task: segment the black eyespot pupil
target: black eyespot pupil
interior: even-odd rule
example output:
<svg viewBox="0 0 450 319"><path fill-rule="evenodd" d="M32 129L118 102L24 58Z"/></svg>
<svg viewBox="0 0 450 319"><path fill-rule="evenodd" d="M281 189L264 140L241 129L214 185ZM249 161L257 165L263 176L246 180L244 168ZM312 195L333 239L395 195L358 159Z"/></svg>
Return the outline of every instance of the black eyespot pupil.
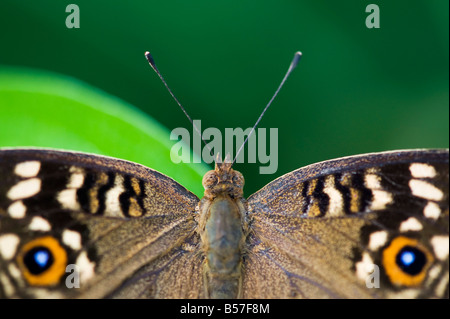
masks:
<svg viewBox="0 0 450 319"><path fill-rule="evenodd" d="M409 246L404 246L399 252L396 257L396 262L399 267L406 273L413 276L419 274L423 269L427 262L425 254L418 248Z"/></svg>
<svg viewBox="0 0 450 319"><path fill-rule="evenodd" d="M38 275L50 268L54 261L53 256L49 249L45 247L34 247L28 251L25 255L23 260L25 265L30 273L34 275Z"/></svg>

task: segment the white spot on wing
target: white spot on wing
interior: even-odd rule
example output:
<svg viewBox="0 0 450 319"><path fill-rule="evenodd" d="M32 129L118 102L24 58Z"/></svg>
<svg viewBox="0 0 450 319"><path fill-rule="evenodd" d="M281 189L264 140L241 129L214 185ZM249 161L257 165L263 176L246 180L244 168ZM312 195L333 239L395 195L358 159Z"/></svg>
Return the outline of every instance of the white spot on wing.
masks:
<svg viewBox="0 0 450 319"><path fill-rule="evenodd" d="M443 199L444 195L442 191L431 184L421 180L413 179L409 181L409 186L413 194L413 195L430 200L439 201Z"/></svg>
<svg viewBox="0 0 450 319"><path fill-rule="evenodd" d="M369 173L364 176L365 186L372 191L373 196L371 205L369 210L380 210L385 209L388 204L392 203L393 198L391 193L384 190L381 185L381 177L375 174Z"/></svg>
<svg viewBox="0 0 450 319"><path fill-rule="evenodd" d="M436 171L434 167L428 164L422 163L412 163L409 168L412 176L415 178L432 178L436 176Z"/></svg>
<svg viewBox="0 0 450 319"><path fill-rule="evenodd" d="M19 285L23 286L23 281L20 281L21 277L22 279L22 274L18 267L13 263L10 263L8 266L8 270L10 275L16 279L19 279L18 282Z"/></svg>
<svg viewBox="0 0 450 319"><path fill-rule="evenodd" d="M73 166L69 169L71 173L69 181L66 186L67 188L59 192L57 196L58 201L64 209L78 211L82 208L77 200L77 190L82 187L85 178L82 169L78 167Z"/></svg>
<svg viewBox="0 0 450 319"><path fill-rule="evenodd" d="M8 212L9 216L16 219L20 219L25 217L26 211L26 207L23 203L22 201L15 201L15 202L11 204L8 208Z"/></svg>
<svg viewBox="0 0 450 319"><path fill-rule="evenodd" d="M76 211L80 210L80 204L78 203L76 193L77 193L77 189L66 189L58 193L57 198L58 202L60 203L63 208Z"/></svg>
<svg viewBox="0 0 450 319"><path fill-rule="evenodd" d="M29 229L35 231L45 231L43 232L49 231L51 230L51 226L49 222L45 219L41 217L37 216L35 216L31 221L30 226L29 224Z"/></svg>
<svg viewBox="0 0 450 319"><path fill-rule="evenodd" d="M71 167L70 170L71 174L70 179L67 185L67 188L81 188L84 182L84 175L82 169L77 167Z"/></svg>
<svg viewBox="0 0 450 319"><path fill-rule="evenodd" d="M399 228L400 232L415 231L419 231L423 229L423 225L417 219L413 217L410 217L405 221L401 223Z"/></svg>
<svg viewBox="0 0 450 319"><path fill-rule="evenodd" d="M429 286L433 281L437 279L442 269L442 268L439 264L435 264L428 272L428 277L427 282Z"/></svg>
<svg viewBox="0 0 450 319"><path fill-rule="evenodd" d="M78 232L70 230L64 230L63 234L62 235L62 239L63 243L75 250L77 250L81 249L81 236Z"/></svg>
<svg viewBox="0 0 450 319"><path fill-rule="evenodd" d="M428 203L425 207L423 212L425 217L435 220L437 220L439 217L441 213L441 211L440 206L433 202L428 202Z"/></svg>
<svg viewBox="0 0 450 319"><path fill-rule="evenodd" d="M449 274L448 272L444 274L435 289L436 295L439 297L443 297L445 293L448 288L449 278Z"/></svg>
<svg viewBox="0 0 450 319"><path fill-rule="evenodd" d="M18 245L20 241L19 237L17 235L6 233L8 234L1 235L0 238L0 253L3 258L3 259L7 260L11 259L15 255L17 248Z"/></svg>
<svg viewBox="0 0 450 319"><path fill-rule="evenodd" d="M115 183L114 187L109 190L106 194L105 203L105 215L108 216L122 216L122 214L119 201L119 196L124 192L123 181L123 177L119 175L117 175L115 179Z"/></svg>
<svg viewBox="0 0 450 319"><path fill-rule="evenodd" d="M417 297L421 291L420 289L416 289L412 288L410 289L404 289L399 292L390 292L387 294L387 298L390 299L413 299L417 298Z"/></svg>
<svg viewBox="0 0 450 319"><path fill-rule="evenodd" d="M328 211L331 217L332 216L337 216L342 214L343 212L343 200L342 195L335 187L335 186L334 176L332 175L329 176L328 176L325 182L324 190L323 190L329 197L329 204Z"/></svg>
<svg viewBox="0 0 450 319"><path fill-rule="evenodd" d="M387 240L388 236L388 232L386 231L379 231L372 233L370 236L368 247L370 250L375 251L379 249L380 247L384 246Z"/></svg>
<svg viewBox="0 0 450 319"><path fill-rule="evenodd" d="M386 191L380 190L372 190L373 197L372 202L370 208L372 210L380 210L385 209L388 204L392 203L393 199L392 194Z"/></svg>
<svg viewBox="0 0 450 319"><path fill-rule="evenodd" d="M26 161L28 162L23 162L16 165L14 171L15 174L21 177L23 177L28 178L37 176L39 172L41 164L39 161Z"/></svg>
<svg viewBox="0 0 450 319"><path fill-rule="evenodd" d="M9 278L4 273L0 273L0 282L2 287L4 291L6 296L10 297L14 295L15 289Z"/></svg>
<svg viewBox="0 0 450 319"><path fill-rule="evenodd" d="M374 264L373 260L367 252L364 252L362 256L362 260L356 264L356 273L359 279L366 280L368 275L370 275L374 270Z"/></svg>
<svg viewBox="0 0 450 319"><path fill-rule="evenodd" d="M80 273L80 284L82 285L88 281L88 280L94 276L94 273L95 263L90 261L85 250L81 252L76 261L76 265L79 267Z"/></svg>
<svg viewBox="0 0 450 319"><path fill-rule="evenodd" d="M373 190L374 189L382 189L379 176L374 174L366 174L365 177L365 186L369 189Z"/></svg>
<svg viewBox="0 0 450 319"><path fill-rule="evenodd" d="M33 294L32 298L37 299L62 299L64 296L61 292L48 289L34 289L29 292Z"/></svg>
<svg viewBox="0 0 450 319"><path fill-rule="evenodd" d="M36 195L40 190L41 186L41 180L38 178L31 178L33 179L28 179L20 182L15 185L8 191L7 196L9 199L14 200L26 198Z"/></svg>
<svg viewBox="0 0 450 319"><path fill-rule="evenodd" d="M432 237L431 242L435 255L438 259L443 261L448 258L449 254L449 236L439 235L437 235Z"/></svg>

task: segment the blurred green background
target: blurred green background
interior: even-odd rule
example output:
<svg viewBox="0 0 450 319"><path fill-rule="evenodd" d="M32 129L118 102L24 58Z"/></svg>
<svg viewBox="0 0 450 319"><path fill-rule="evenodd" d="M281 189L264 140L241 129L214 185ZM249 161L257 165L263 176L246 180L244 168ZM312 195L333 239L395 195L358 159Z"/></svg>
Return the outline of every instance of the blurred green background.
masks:
<svg viewBox="0 0 450 319"><path fill-rule="evenodd" d="M190 124L145 60L144 51L151 51L160 70L176 95L193 119L202 119L202 128L215 127L220 129L252 126L284 75L295 51L300 50L304 54L302 60L261 122L260 128L279 128L278 171L272 175L259 175L259 164L237 164L235 168L242 172L246 179L245 195L249 195L275 178L307 164L338 157L369 152L410 148L449 148L449 39L449 2L441 0L427 1L297 1L187 1L183 0L114 2L99 0L52 1L2 0L0 4L0 71L8 66L23 67L54 72L80 80L141 110L170 130L183 126L192 131ZM365 27L366 5L376 3L380 9L381 29L369 29ZM66 5L76 3L80 9L80 29L66 29ZM6 137L16 133L0 122L0 147L11 144ZM140 145L138 151L170 160L168 152L153 155L151 148ZM34 136L46 133L18 125L14 129ZM179 174L170 174L186 187L191 188L183 179L183 167ZM117 142L132 150L132 137ZM5 115L11 106L0 98L0 107ZM29 117L31 113L19 110L15 116ZM67 122L76 115L67 113ZM42 143L52 146L51 138ZM53 116L42 111L40 117ZM14 144L21 145L28 143L15 140ZM116 155L106 150L100 150L107 155ZM78 150L87 151L81 144ZM59 124L64 127L64 118ZM89 113L85 117L95 117Z"/></svg>

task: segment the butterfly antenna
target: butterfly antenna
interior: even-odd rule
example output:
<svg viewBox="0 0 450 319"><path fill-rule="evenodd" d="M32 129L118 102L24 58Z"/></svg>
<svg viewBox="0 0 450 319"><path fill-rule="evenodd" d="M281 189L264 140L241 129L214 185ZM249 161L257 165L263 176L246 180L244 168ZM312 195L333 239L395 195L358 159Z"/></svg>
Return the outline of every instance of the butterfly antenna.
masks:
<svg viewBox="0 0 450 319"><path fill-rule="evenodd" d="M241 146L237 152L232 164L234 164L239 154L240 153L250 137L252 135L260 121L269 107L272 103L275 98L278 94L280 90L283 86L285 82L294 69L296 67L302 56L302 54L299 50L298 52L296 52L287 72L284 77L276 91L262 112L252 129Z"/></svg>
<svg viewBox="0 0 450 319"><path fill-rule="evenodd" d="M194 128L201 138L203 142L208 149L210 153L211 156L214 156L212 150L203 138L201 133L194 123L193 121L184 108L173 93L163 77L158 69L152 56L149 51L145 51L145 56L150 65L159 77L172 97L176 102L189 120Z"/></svg>

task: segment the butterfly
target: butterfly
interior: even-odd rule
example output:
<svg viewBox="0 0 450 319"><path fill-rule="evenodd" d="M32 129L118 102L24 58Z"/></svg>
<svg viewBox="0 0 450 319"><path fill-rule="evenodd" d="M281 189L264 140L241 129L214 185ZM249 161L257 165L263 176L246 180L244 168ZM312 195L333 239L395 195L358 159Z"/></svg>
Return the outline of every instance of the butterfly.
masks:
<svg viewBox="0 0 450 319"><path fill-rule="evenodd" d="M246 199L243 195L244 176L232 168L231 160L216 161L215 169L206 173L203 179L205 194L201 200L174 180L154 170L128 161L90 154L44 149L0 149L0 296L6 298L335 298L449 298L449 150L407 150L358 155L313 164L279 177Z"/></svg>

